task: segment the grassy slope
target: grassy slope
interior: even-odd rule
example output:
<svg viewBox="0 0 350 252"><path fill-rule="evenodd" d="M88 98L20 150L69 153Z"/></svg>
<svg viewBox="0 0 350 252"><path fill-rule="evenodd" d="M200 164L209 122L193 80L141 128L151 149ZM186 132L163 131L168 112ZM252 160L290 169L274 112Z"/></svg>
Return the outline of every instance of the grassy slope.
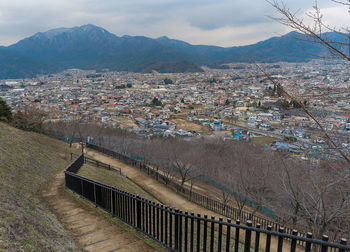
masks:
<svg viewBox="0 0 350 252"><path fill-rule="evenodd" d="M110 171L100 167L87 163L79 170L78 175L88 178L107 185L112 186L121 190L135 195L139 195L141 197L154 202L159 203L157 199L145 191L139 186L129 179L124 177L113 171Z"/></svg>
<svg viewBox="0 0 350 252"><path fill-rule="evenodd" d="M0 122L0 251L69 251L76 250L75 243L69 237L63 227L45 205L39 195L40 188L57 173L63 170L70 162L69 157L70 149L66 144L35 133L21 131Z"/></svg>

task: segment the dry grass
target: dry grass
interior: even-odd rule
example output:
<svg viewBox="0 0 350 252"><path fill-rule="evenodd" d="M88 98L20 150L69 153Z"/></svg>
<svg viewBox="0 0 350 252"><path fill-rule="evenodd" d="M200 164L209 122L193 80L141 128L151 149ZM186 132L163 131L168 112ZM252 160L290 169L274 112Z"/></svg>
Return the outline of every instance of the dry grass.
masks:
<svg viewBox="0 0 350 252"><path fill-rule="evenodd" d="M205 126L191 122L188 121L184 119L176 118L178 119L171 119L172 122L176 123L176 128L178 129L182 129L188 131L196 131L196 132L201 134L202 135L211 135L212 133L212 132L208 126Z"/></svg>
<svg viewBox="0 0 350 252"><path fill-rule="evenodd" d="M138 127L133 120L122 116L120 116L112 118L116 121L119 121L117 122L127 125L125 126L134 127Z"/></svg>
<svg viewBox="0 0 350 252"><path fill-rule="evenodd" d="M1 197L0 206L0 250L11 251L72 251L76 250L76 246L74 242L68 235L55 216L50 212L48 208L40 197L40 188L56 174L64 169L70 163L69 156L70 150L68 145L39 134L18 130L0 122L0 193Z"/></svg>
<svg viewBox="0 0 350 252"><path fill-rule="evenodd" d="M260 137L254 137L250 138L252 143L256 143L256 144L264 146L265 144L269 144L273 143L276 139L273 138L268 136L262 136Z"/></svg>
<svg viewBox="0 0 350 252"><path fill-rule="evenodd" d="M123 176L119 175L119 173L102 168L88 163L87 163L79 170L78 175L89 179L94 180L100 183L112 186L118 189L135 195L139 195L141 197L154 202L159 203L157 199L147 192L142 188L129 179Z"/></svg>

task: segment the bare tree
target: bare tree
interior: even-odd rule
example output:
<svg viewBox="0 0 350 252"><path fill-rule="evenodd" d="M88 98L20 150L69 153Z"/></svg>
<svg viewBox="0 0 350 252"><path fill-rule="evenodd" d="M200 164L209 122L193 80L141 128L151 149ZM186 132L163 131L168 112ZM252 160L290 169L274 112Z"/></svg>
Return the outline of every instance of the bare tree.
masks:
<svg viewBox="0 0 350 252"><path fill-rule="evenodd" d="M180 140L178 140L174 139L172 144L171 147L170 159L177 171L177 173L180 177L182 187L187 181L188 181L195 177L194 174L196 171L196 167L193 161L194 161L194 154L196 150L195 148L188 143L185 143Z"/></svg>
<svg viewBox="0 0 350 252"><path fill-rule="evenodd" d="M349 175L345 175L326 167L321 170L318 168L310 168L304 171L307 179L307 182L300 192L302 194L300 203L302 216L306 221L309 227L311 227L314 234L319 237L327 231L336 231L333 234L341 232L346 234L349 230L344 230L343 228L337 227L337 223L344 221L349 221L350 197L348 185L349 181Z"/></svg>
<svg viewBox="0 0 350 252"><path fill-rule="evenodd" d="M325 48L328 52L330 57L334 59L339 59L345 62L350 62L350 32L349 28L332 28L323 21L323 17L316 1L312 12L307 13L307 16L313 21L312 24L308 24L294 12L289 9L283 2L277 0L271 1L266 0L279 12L280 17L271 17L275 20L286 26L290 27L300 32L303 36L295 39L300 39L309 41L313 43L319 44ZM345 161L350 165L350 159L344 151L339 146L325 129L322 124L307 108L304 103L299 100L294 96L288 93L278 81L272 78L272 76L259 66L257 66L264 74L281 92L285 97L300 107L316 124L321 131L330 147L332 149L336 150ZM324 34L325 31L331 31L336 33L343 38L339 40L333 40ZM349 5L349 3L337 1L333 1L345 6L345 7ZM346 48L349 48L349 55L347 55ZM317 55L321 57L327 57L327 55Z"/></svg>
<svg viewBox="0 0 350 252"><path fill-rule="evenodd" d="M301 37L297 37L297 39L301 39L322 45L329 53L332 58L340 59L350 61L350 31L349 27L338 28L330 26L324 22L324 18L318 5L317 0L315 0L315 3L313 7L313 11L306 13L307 17L311 19L312 23L308 24L303 18L299 16L297 12L294 12L287 7L286 4L281 1L277 0L270 1L266 0L280 13L280 17L271 17L275 20L282 24L300 32L301 33L306 36ZM335 32L343 38L340 40L333 40L325 35L324 32ZM350 6L350 1L346 2L336 1L332 1L338 3L345 7ZM348 49L349 55L347 55L346 49ZM320 56L328 56L326 55L317 55Z"/></svg>
<svg viewBox="0 0 350 252"><path fill-rule="evenodd" d="M306 165L298 162L292 162L295 160L290 160L290 162L286 162L283 157L281 160L282 168L279 173L280 183L277 184L280 196L277 202L277 209L279 209L279 216L283 223L289 224L290 222L295 228L300 218L301 210L302 192L305 185L304 171L306 170L302 168Z"/></svg>
<svg viewBox="0 0 350 252"><path fill-rule="evenodd" d="M156 138L148 141L147 151L146 155L151 164L155 166L158 172L160 171L165 178L165 183L167 184L172 176L174 172L174 169L172 168L171 153L171 146L172 142L168 141L162 139Z"/></svg>
<svg viewBox="0 0 350 252"><path fill-rule="evenodd" d="M316 236L319 236L326 231L331 232L334 237L340 233L345 234L349 232L349 225L341 225L341 223L347 223L350 211L349 206L349 170L345 169L338 171L331 167L330 163L321 161L325 167L319 165L315 167L311 164L304 165L292 168L288 167L284 164L283 169L280 174L282 191L283 195L279 203L287 201L290 203L278 208L284 209L284 213L279 212L280 215L285 215L287 223L290 217L293 224L300 223L311 227ZM324 22L324 18L316 0L312 12L306 13L307 17L311 19L311 24L309 24L295 12L291 11L283 2L275 0L269 2L279 13L281 16L273 19L301 33L296 39L307 41L318 44L325 49L328 54L316 55L323 58L342 60L347 65L350 61L350 31L348 27L338 28L329 26ZM313 120L324 136L326 142L329 146L328 150L330 157L334 149L345 161L347 166L349 166L350 160L347 152L336 143L330 133L324 128L323 123L310 112L306 106L295 97L288 93L279 82L272 78L270 74L258 66L265 75L277 88L281 89L282 93L285 97L298 105ZM332 1L342 5L347 9L350 5L350 1ZM325 32L333 32L339 36L336 40L328 36ZM322 96L327 96L329 92L324 92ZM333 160L339 159L336 155Z"/></svg>
<svg viewBox="0 0 350 252"><path fill-rule="evenodd" d="M261 148L250 143L224 141L216 139L202 139L194 141L186 141L182 139L167 139L161 138L147 139L128 134L122 134L119 130L103 128L95 125L80 125L81 134L84 136L88 134L97 138L100 133L100 145L120 151L120 144L124 141L129 144L124 150L126 155L142 156L146 160L167 178L178 179L184 186L187 181L192 190L194 180L199 181L198 175L209 177L220 193L220 199L225 205L234 203L241 210L248 205L255 207L253 212L259 211L263 206L273 210L283 224L296 226L299 230L305 227L311 228L315 235L326 232L331 236L350 233L350 225L346 225L350 215L350 203L349 176L346 170L335 170L324 162L319 165L314 165L305 161L297 161L277 152L266 152ZM64 127L57 127L60 131L72 130L72 123Z"/></svg>

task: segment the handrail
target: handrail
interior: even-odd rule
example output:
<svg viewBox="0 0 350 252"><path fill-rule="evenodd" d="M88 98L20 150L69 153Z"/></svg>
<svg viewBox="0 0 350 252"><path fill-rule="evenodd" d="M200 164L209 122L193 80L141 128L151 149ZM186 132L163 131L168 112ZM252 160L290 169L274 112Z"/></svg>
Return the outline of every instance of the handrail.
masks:
<svg viewBox="0 0 350 252"><path fill-rule="evenodd" d="M239 248L249 251L254 248L256 252L261 249L265 250L269 250L276 247L278 251L285 251L286 249L293 252L299 250L296 244L301 242L305 244L303 250L307 252L317 250L328 251L328 249L341 252L350 251L350 246L346 244L347 240L343 239L338 243L328 241L325 235L323 240L313 239L311 233L307 233L307 237L303 237L294 232L290 234L285 233L283 227L276 231L271 230L271 225L266 229L260 228L260 225L253 226L251 221L247 220L246 225L242 225L238 219L235 223L231 223L231 218L224 221L222 217L217 220L213 217L203 216L174 209L149 201L140 197L83 177L76 174L76 171L80 169L84 163L84 155L80 155L66 170L65 175L66 187L79 195L140 231L173 251L186 251L194 249L210 251L238 251ZM271 243L271 239L278 241L277 244Z"/></svg>

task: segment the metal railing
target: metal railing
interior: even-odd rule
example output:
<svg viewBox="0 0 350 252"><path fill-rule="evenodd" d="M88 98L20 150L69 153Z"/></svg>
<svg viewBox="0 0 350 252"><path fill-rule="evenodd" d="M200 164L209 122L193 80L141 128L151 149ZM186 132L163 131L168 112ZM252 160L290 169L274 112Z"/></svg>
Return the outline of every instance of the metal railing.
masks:
<svg viewBox="0 0 350 252"><path fill-rule="evenodd" d="M84 157L85 159L84 155L80 155L66 170L68 172L77 173L84 163ZM72 152L71 155L71 161L72 159L74 154Z"/></svg>
<svg viewBox="0 0 350 252"><path fill-rule="evenodd" d="M161 205L106 185L85 178L75 174L83 164L84 157L82 154L65 172L65 177L66 187L94 204L127 223L139 231L147 235L173 251L279 251L337 251L341 252L350 251L350 246L346 245L346 240L342 239L340 243L328 242L327 237L324 235L323 240L313 239L311 233L307 233L307 237L302 237L297 235L296 230L291 234L286 234L284 228L280 227L278 231L272 231L272 227L268 225L267 229L263 229L260 224L253 225L249 220L243 226L238 219L234 224L228 218L225 222L223 218L217 219L213 216L209 218L205 215L184 212ZM303 242L306 247L301 247L296 244Z"/></svg>
<svg viewBox="0 0 350 252"><path fill-rule="evenodd" d="M268 219L251 213L221 202L208 197L199 193L193 191L181 185L175 181L157 171L152 164L137 160L131 158L127 156L111 150L95 145L91 144L87 144L86 147L97 151L112 157L120 160L127 164L135 167L146 173L150 176L161 182L167 186L183 196L190 201L199 205L207 209L232 219L239 219L244 223L250 220L254 225L260 224L262 228L267 229L270 225L274 231L278 231L282 225L277 222ZM284 233L292 234L295 230L292 228L284 227ZM306 233L300 232L298 230L298 236L302 236L306 237ZM303 245L303 241L300 241L299 245Z"/></svg>
<svg viewBox="0 0 350 252"><path fill-rule="evenodd" d="M83 159L83 163L88 163L96 166L99 167L112 171L116 172L126 177L126 175L122 173L122 172L121 168L119 168L112 166L108 164L103 163L97 160L84 156ZM82 157L78 155L77 154L71 153L71 160L73 160L73 157ZM74 173L77 173L77 171L74 171Z"/></svg>

